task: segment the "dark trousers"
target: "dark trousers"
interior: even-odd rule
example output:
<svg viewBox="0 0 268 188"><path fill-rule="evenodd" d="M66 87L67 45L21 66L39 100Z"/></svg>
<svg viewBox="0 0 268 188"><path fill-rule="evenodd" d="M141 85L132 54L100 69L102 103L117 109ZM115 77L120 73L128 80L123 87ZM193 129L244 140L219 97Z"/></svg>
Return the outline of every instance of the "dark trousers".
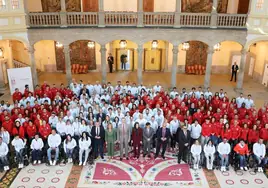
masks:
<svg viewBox="0 0 268 188"><path fill-rule="evenodd" d="M157 140L156 151L155 157L156 155L156 158L159 154L161 146L162 144L162 152L161 156L163 157L165 153L168 141L169 140L164 141L160 140Z"/></svg>
<svg viewBox="0 0 268 188"><path fill-rule="evenodd" d="M176 134L172 134L171 139L171 148L175 148L176 144Z"/></svg>
<svg viewBox="0 0 268 188"><path fill-rule="evenodd" d="M233 76L234 78L236 83L237 71L232 71L231 82L233 80Z"/></svg>
<svg viewBox="0 0 268 188"><path fill-rule="evenodd" d="M42 151L40 150L32 150L32 160L35 161L43 159L42 158Z"/></svg>
<svg viewBox="0 0 268 188"><path fill-rule="evenodd" d="M140 143L134 143L136 144L133 143L134 157L139 157L140 155L140 151L141 147Z"/></svg>
<svg viewBox="0 0 268 188"><path fill-rule="evenodd" d="M184 145L179 145L178 161L178 163L180 163L182 158L183 160L183 161L187 162L186 158L187 156L188 151L188 147Z"/></svg>
<svg viewBox="0 0 268 188"><path fill-rule="evenodd" d="M18 153L16 150L16 157L17 161L19 164L23 163L23 149L21 149Z"/></svg>
<svg viewBox="0 0 268 188"><path fill-rule="evenodd" d="M99 153L102 158L103 156L103 145L101 140L95 140L94 145L94 155L96 159L99 155Z"/></svg>
<svg viewBox="0 0 268 188"><path fill-rule="evenodd" d="M122 70L126 70L126 63L121 62L121 68Z"/></svg>
<svg viewBox="0 0 268 188"><path fill-rule="evenodd" d="M111 74L113 70L113 64L111 63L109 63L109 68Z"/></svg>
<svg viewBox="0 0 268 188"><path fill-rule="evenodd" d="M4 166L8 166L9 162L8 161L7 156L2 156L1 158L0 156L0 161L3 167Z"/></svg>

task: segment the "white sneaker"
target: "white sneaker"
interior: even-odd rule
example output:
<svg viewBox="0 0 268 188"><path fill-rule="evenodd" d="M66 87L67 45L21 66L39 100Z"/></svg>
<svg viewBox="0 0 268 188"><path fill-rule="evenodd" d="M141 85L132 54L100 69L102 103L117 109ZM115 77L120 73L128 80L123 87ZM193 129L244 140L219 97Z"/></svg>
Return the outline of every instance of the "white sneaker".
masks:
<svg viewBox="0 0 268 188"><path fill-rule="evenodd" d="M261 170L259 166L258 168L258 172L261 172Z"/></svg>
<svg viewBox="0 0 268 188"><path fill-rule="evenodd" d="M83 165L82 164L81 160L79 163L79 166Z"/></svg>
<svg viewBox="0 0 268 188"><path fill-rule="evenodd" d="M37 162L35 159L33 162L34 166Z"/></svg>
<svg viewBox="0 0 268 188"><path fill-rule="evenodd" d="M53 164L52 161L50 159L49 163L52 167Z"/></svg>
<svg viewBox="0 0 268 188"><path fill-rule="evenodd" d="M240 170L243 170L243 167L240 167Z"/></svg>
<svg viewBox="0 0 268 188"><path fill-rule="evenodd" d="M264 172L262 167L260 167L260 172Z"/></svg>
<svg viewBox="0 0 268 188"><path fill-rule="evenodd" d="M86 160L83 164L83 166L86 166Z"/></svg>
<svg viewBox="0 0 268 188"><path fill-rule="evenodd" d="M23 168L23 164L19 164L18 168Z"/></svg>
<svg viewBox="0 0 268 188"><path fill-rule="evenodd" d="M57 165L56 164L56 160L53 161L53 166Z"/></svg>
<svg viewBox="0 0 268 188"><path fill-rule="evenodd" d="M24 166L24 164L21 164L21 168L25 167Z"/></svg>
<svg viewBox="0 0 268 188"><path fill-rule="evenodd" d="M10 169L9 166L6 166L6 171L8 171Z"/></svg>
<svg viewBox="0 0 268 188"><path fill-rule="evenodd" d="M246 167L243 168L245 169L243 170L248 171L248 168Z"/></svg>
<svg viewBox="0 0 268 188"><path fill-rule="evenodd" d="M41 164L41 160L38 160L38 164Z"/></svg>
<svg viewBox="0 0 268 188"><path fill-rule="evenodd" d="M223 170L225 173L226 171L226 167L224 165Z"/></svg>
<svg viewBox="0 0 268 188"><path fill-rule="evenodd" d="M223 168L222 165L220 171L224 172L223 171Z"/></svg>
<svg viewBox="0 0 268 188"><path fill-rule="evenodd" d="M70 157L70 163L74 162L73 161L72 157L71 159Z"/></svg>
<svg viewBox="0 0 268 188"><path fill-rule="evenodd" d="M6 171L6 166L4 166L4 171Z"/></svg>
<svg viewBox="0 0 268 188"><path fill-rule="evenodd" d="M194 165L194 169L196 170L197 169L197 165L195 163Z"/></svg>

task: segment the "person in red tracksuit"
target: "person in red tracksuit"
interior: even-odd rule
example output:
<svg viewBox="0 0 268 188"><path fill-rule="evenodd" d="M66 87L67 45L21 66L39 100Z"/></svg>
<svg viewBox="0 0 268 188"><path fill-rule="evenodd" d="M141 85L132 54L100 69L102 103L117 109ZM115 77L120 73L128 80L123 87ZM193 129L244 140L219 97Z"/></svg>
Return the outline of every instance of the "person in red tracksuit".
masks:
<svg viewBox="0 0 268 188"><path fill-rule="evenodd" d="M43 121L43 122L41 126L39 128L39 132L42 138L43 139L44 139L45 144L46 142L48 137L51 133L51 128L49 124L44 120Z"/></svg>
<svg viewBox="0 0 268 188"><path fill-rule="evenodd" d="M202 123L202 127L201 136L202 134L201 139L201 145L204 146L208 141L209 140L213 129L212 128L212 124L211 124L209 119L207 118L203 124Z"/></svg>
<svg viewBox="0 0 268 188"><path fill-rule="evenodd" d="M260 138L262 138L265 144L266 145L268 141L268 123L264 125L266 126L260 130Z"/></svg>
<svg viewBox="0 0 268 188"><path fill-rule="evenodd" d="M257 127L256 123L254 126L253 124L253 128L249 130L248 138L249 146L250 150L251 150L254 143L258 142L259 136L259 132L257 128Z"/></svg>
<svg viewBox="0 0 268 188"><path fill-rule="evenodd" d="M19 102L22 98L22 93L18 90L20 89L16 88L14 93L12 95L13 102L18 101Z"/></svg>
<svg viewBox="0 0 268 188"><path fill-rule="evenodd" d="M227 122L224 126L223 130L222 128L221 137L222 139L226 138L228 140L232 139L231 138L231 131L230 126Z"/></svg>
<svg viewBox="0 0 268 188"><path fill-rule="evenodd" d="M238 142L238 140L240 136L241 132L241 128L236 124L235 123L233 127L231 127L231 142L230 140L231 144L231 145L235 146Z"/></svg>
<svg viewBox="0 0 268 188"><path fill-rule="evenodd" d="M42 98L43 96L43 92L41 88L40 89L39 85L36 85L34 92L34 97L36 97L36 95L37 95Z"/></svg>
<svg viewBox="0 0 268 188"><path fill-rule="evenodd" d="M2 122L2 125L5 129L6 130L8 131L10 135L12 135L13 125L14 127L13 121L8 117L10 116L5 116L5 120L6 121Z"/></svg>
<svg viewBox="0 0 268 188"><path fill-rule="evenodd" d="M29 120L29 123L26 129L26 133L27 133L29 139L32 140L37 132L37 128L36 127L33 123L32 120Z"/></svg>
<svg viewBox="0 0 268 188"><path fill-rule="evenodd" d="M17 122L16 120L15 125L13 128L12 132L12 136L19 135L20 138L24 140L25 136L25 133L24 128L18 120Z"/></svg>
<svg viewBox="0 0 268 188"><path fill-rule="evenodd" d="M241 139L239 140L244 140L246 143L248 139L249 127L248 129L248 125L246 122L241 130L241 133L239 138Z"/></svg>

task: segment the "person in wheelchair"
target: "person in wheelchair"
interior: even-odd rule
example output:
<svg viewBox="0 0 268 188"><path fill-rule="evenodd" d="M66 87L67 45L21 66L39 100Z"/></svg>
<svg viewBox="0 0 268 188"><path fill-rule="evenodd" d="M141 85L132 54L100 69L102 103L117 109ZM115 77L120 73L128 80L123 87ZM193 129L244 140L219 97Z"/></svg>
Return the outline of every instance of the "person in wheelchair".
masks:
<svg viewBox="0 0 268 188"><path fill-rule="evenodd" d="M32 139L31 146L30 146L32 150L32 159L34 166L37 162L38 160L38 164L41 164L42 154L42 150L44 146L43 140L40 138L38 133L36 133L33 140Z"/></svg>
<svg viewBox="0 0 268 188"><path fill-rule="evenodd" d="M4 140L2 139L4 138L0 137L0 161L4 167L4 171L10 170L9 169L8 160L7 156L9 151L9 149L6 143L2 141Z"/></svg>
<svg viewBox="0 0 268 188"><path fill-rule="evenodd" d="M19 136L20 135L15 135L13 141L12 139L11 145L14 146L16 155L16 158L18 162L18 168L23 168L24 164L23 163L23 154L27 140L27 139L22 140Z"/></svg>
<svg viewBox="0 0 268 188"><path fill-rule="evenodd" d="M213 166L214 158L215 151L215 147L212 141L213 140L209 140L205 146L204 147L204 151L206 159L206 165L208 170L212 170Z"/></svg>
<svg viewBox="0 0 268 188"><path fill-rule="evenodd" d="M86 165L89 153L90 152L91 140L87 132L83 132L81 137L79 141L79 163L80 167L83 163L84 167ZM85 154L84 163L82 159L82 157L83 159L83 153L85 153Z"/></svg>
<svg viewBox="0 0 268 188"><path fill-rule="evenodd" d="M68 159L68 163L72 163L73 161L73 151L74 149L77 145L76 140L74 138L73 139L69 133L66 137L66 139L64 141L64 151Z"/></svg>
<svg viewBox="0 0 268 188"><path fill-rule="evenodd" d="M59 157L59 147L61 143L61 136L58 134L57 133L55 128L53 128L50 135L48 137L48 145L49 147L47 151L47 155L49 162L49 164L55 166L57 161ZM52 150L55 151L55 157L53 163L52 161L51 152Z"/></svg>
<svg viewBox="0 0 268 188"><path fill-rule="evenodd" d="M242 140L234 147L234 150L238 156L239 158L240 170L244 170L243 169L246 171L248 170L247 165L246 155L247 156L249 156L249 152L247 144Z"/></svg>
<svg viewBox="0 0 268 188"><path fill-rule="evenodd" d="M194 163L194 167L192 167L196 170L199 168L200 158L202 150L202 148L198 140L197 139L191 147L191 153L194 160L193 165Z"/></svg>
<svg viewBox="0 0 268 188"><path fill-rule="evenodd" d="M229 160L229 155L231 151L231 148L229 143L228 143L226 138L223 138L223 141L219 144L217 149L219 154L219 156L221 160L221 171L226 171L226 168L228 164Z"/></svg>
<svg viewBox="0 0 268 188"><path fill-rule="evenodd" d="M263 143L263 139L259 139L259 141L253 145L253 151L254 157L257 162L258 166L258 172L263 172L263 168L266 162L265 156L266 154L266 149L264 144Z"/></svg>

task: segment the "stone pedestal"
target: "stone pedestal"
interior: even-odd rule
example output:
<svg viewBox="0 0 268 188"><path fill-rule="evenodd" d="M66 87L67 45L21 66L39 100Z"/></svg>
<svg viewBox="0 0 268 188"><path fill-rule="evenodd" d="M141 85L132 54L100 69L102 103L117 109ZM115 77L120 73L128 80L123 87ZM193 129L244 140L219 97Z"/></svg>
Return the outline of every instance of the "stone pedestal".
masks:
<svg viewBox="0 0 268 188"><path fill-rule="evenodd" d="M241 60L239 70L237 77L237 84L235 90L235 91L240 93L243 92L243 83L245 70L246 60L247 55L247 51L243 49L241 52Z"/></svg>
<svg viewBox="0 0 268 188"><path fill-rule="evenodd" d="M31 65L32 78L33 82L33 86L35 89L35 86L39 83L38 78L36 66L35 58L34 54L35 50L33 45L31 45L28 49L29 56Z"/></svg>

